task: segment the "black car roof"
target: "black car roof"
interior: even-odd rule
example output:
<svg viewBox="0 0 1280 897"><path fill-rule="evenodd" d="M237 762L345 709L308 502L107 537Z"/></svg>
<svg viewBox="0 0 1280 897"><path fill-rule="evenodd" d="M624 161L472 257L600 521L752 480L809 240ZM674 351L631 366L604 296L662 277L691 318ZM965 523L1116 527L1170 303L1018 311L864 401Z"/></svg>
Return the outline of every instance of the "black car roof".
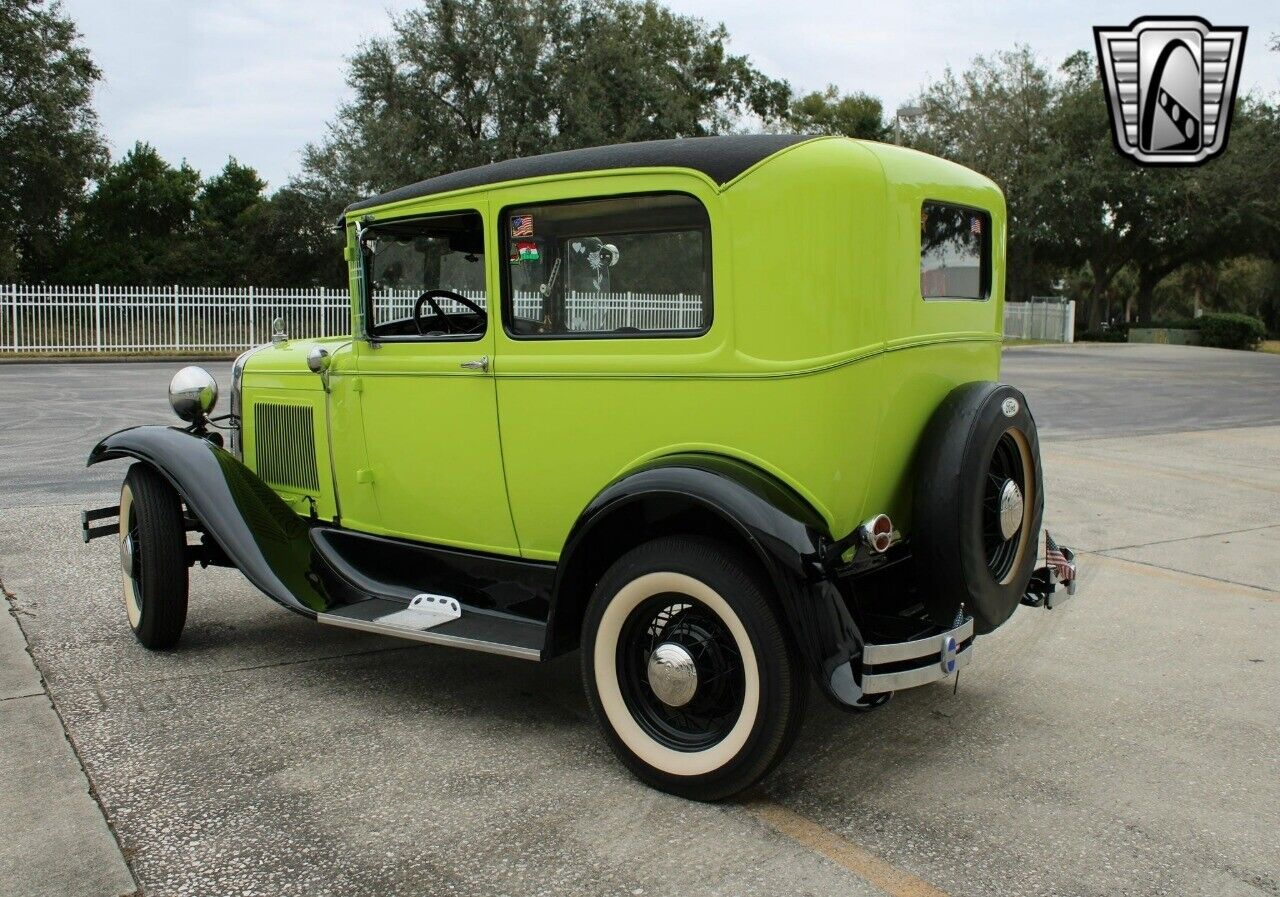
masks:
<svg viewBox="0 0 1280 897"><path fill-rule="evenodd" d="M356 211L398 201L419 198L451 191L542 176L602 170L655 167L685 168L701 172L720 185L726 183L761 160L797 143L811 139L814 135L788 135L756 134L670 139L569 150L497 162L430 178L353 203L346 208L343 216Z"/></svg>

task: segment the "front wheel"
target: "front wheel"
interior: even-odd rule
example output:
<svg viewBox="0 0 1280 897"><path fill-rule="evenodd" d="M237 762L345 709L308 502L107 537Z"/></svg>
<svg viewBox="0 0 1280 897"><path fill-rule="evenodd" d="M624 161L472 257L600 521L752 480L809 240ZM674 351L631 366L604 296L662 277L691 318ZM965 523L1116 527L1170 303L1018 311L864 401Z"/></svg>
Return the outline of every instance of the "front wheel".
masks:
<svg viewBox="0 0 1280 897"><path fill-rule="evenodd" d="M120 531L119 543L125 606L130 626L140 642L149 649L171 648L178 640L185 624L189 586L185 528L180 499L175 490L157 470L143 463L135 463L127 472L122 489L119 509Z"/></svg>
<svg viewBox="0 0 1280 897"><path fill-rule="evenodd" d="M656 788L693 799L718 801L759 781L783 758L798 730L808 694L800 662L766 597L768 587L749 560L719 543L701 538L671 536L645 544L624 555L604 575L592 596L583 625L582 666L587 696L613 750L637 777Z"/></svg>

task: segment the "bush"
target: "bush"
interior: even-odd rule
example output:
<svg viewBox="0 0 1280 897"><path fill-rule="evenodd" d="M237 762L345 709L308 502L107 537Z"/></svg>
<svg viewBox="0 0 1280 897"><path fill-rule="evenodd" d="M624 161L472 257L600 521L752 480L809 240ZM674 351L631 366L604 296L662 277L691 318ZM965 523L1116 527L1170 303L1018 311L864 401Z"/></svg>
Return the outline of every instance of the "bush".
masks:
<svg viewBox="0 0 1280 897"><path fill-rule="evenodd" d="M1157 320L1147 324L1131 325L1152 328L1186 330L1199 330L1201 319L1191 318L1183 318L1181 319Z"/></svg>
<svg viewBox="0 0 1280 897"><path fill-rule="evenodd" d="M1262 321L1254 316L1238 313L1210 313L1202 316L1198 321L1202 346L1246 350L1255 350L1267 334Z"/></svg>
<svg viewBox="0 0 1280 897"><path fill-rule="evenodd" d="M1075 340L1079 342L1100 342L1121 343L1126 342L1129 324L1124 322L1120 322L1105 329L1076 331Z"/></svg>

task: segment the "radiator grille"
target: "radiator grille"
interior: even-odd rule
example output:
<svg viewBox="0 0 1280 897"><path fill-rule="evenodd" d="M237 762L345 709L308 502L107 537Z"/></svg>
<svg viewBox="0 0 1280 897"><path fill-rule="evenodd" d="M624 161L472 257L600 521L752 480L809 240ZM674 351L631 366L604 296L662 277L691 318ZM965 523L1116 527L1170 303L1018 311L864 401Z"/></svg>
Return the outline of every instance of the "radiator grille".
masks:
<svg viewBox="0 0 1280 897"><path fill-rule="evenodd" d="M306 406L259 402L254 404L255 451L257 472L262 480L278 486L313 492L319 490L312 407Z"/></svg>

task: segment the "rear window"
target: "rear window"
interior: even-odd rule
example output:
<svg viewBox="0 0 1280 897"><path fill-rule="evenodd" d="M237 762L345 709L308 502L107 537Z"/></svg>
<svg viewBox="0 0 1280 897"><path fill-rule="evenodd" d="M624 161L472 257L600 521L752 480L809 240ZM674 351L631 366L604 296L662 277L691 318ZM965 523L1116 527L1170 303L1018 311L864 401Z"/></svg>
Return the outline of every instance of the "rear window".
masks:
<svg viewBox="0 0 1280 897"><path fill-rule="evenodd" d="M921 294L924 299L984 300L988 297L990 288L990 254L991 228L990 215L982 210L935 202L924 202L920 215L920 276Z"/></svg>

